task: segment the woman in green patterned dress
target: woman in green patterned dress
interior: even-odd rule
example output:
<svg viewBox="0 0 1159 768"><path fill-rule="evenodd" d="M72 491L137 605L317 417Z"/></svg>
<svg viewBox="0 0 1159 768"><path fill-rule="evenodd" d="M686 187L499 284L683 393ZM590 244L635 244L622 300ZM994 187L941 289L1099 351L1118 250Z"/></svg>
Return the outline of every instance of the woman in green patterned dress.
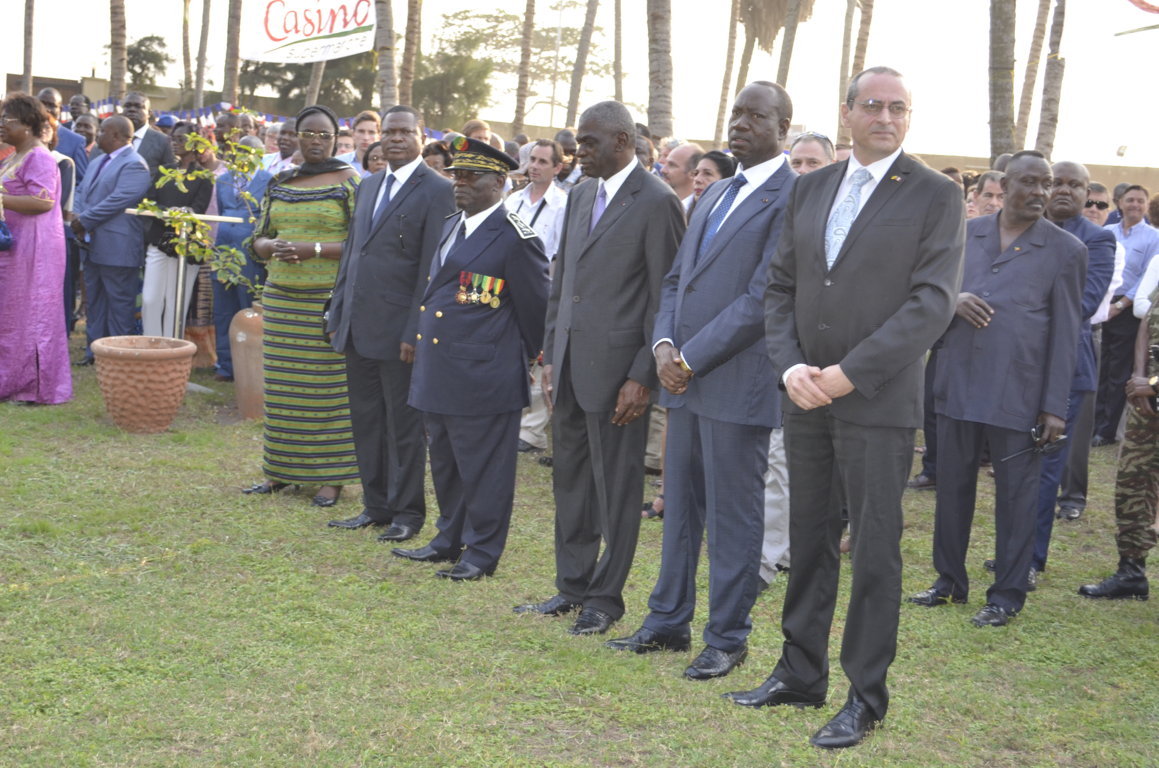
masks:
<svg viewBox="0 0 1159 768"><path fill-rule="evenodd" d="M245 493L274 493L290 485L320 486L312 504L325 507L334 506L344 484L359 482L351 428L344 357L332 350L324 330L323 311L332 291L360 177L351 166L333 158L339 126L333 112L324 106L309 106L296 117L303 165L277 175L268 187L251 246L257 259L269 265L262 301L264 318L263 363L265 378L265 425L263 467L266 480L248 489Z"/></svg>

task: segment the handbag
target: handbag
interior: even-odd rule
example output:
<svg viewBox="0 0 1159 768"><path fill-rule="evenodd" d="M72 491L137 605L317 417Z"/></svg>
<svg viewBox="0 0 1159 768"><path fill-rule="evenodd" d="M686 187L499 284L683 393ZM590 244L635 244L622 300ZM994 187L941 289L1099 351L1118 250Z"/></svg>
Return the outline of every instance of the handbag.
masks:
<svg viewBox="0 0 1159 768"><path fill-rule="evenodd" d="M0 251L6 251L11 250L13 243L13 236L8 226L0 213Z"/></svg>

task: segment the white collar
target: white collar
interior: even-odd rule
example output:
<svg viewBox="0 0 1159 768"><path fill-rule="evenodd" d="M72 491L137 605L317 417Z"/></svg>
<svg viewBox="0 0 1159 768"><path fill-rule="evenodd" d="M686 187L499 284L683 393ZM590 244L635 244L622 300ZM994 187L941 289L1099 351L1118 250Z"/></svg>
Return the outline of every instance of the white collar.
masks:
<svg viewBox="0 0 1159 768"><path fill-rule="evenodd" d="M481 212L471 216L467 216L463 211L461 222L465 232L465 237L469 237L478 227L484 221L501 206L503 205L502 200L496 203L496 204Z"/></svg>
<svg viewBox="0 0 1159 768"><path fill-rule="evenodd" d="M764 185L769 178L779 170L786 161L786 156L782 153L778 153L768 160L748 168L738 164L736 174L744 174L747 184L751 185L754 189Z"/></svg>
<svg viewBox="0 0 1159 768"><path fill-rule="evenodd" d="M622 169L607 179L597 179L598 183L606 190L606 198L609 204L634 169L640 164L637 158L633 157L631 161Z"/></svg>
<svg viewBox="0 0 1159 768"><path fill-rule="evenodd" d="M385 172L388 176L393 174L395 179L395 190L400 189L402 185L406 183L418 167L423 161L421 154L397 170L392 170L388 167Z"/></svg>
<svg viewBox="0 0 1159 768"><path fill-rule="evenodd" d="M864 166L858 161L853 153L849 155L847 170L843 182L851 177L856 170L864 167L870 174L874 182L879 182L901 153L902 149L900 147L886 157Z"/></svg>
<svg viewBox="0 0 1159 768"><path fill-rule="evenodd" d="M143 139L149 129L147 121L142 127L138 129L134 132L133 137L139 139Z"/></svg>

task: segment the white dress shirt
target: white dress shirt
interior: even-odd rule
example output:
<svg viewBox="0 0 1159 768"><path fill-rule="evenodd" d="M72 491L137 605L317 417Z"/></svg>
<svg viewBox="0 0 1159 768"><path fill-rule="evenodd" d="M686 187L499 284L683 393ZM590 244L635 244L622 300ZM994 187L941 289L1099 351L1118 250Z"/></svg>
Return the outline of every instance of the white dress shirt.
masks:
<svg viewBox="0 0 1159 768"><path fill-rule="evenodd" d="M1150 296L1159 284L1159 258L1152 257L1138 285L1133 301L1133 312L1137 318L1144 319L1152 307Z"/></svg>
<svg viewBox="0 0 1159 768"><path fill-rule="evenodd" d="M507 197L505 203L508 210L515 213L536 232L542 241L549 262L553 260L556 254L563 226L563 220L567 199L567 192L553 183L549 183L545 193L539 201L532 202L530 185Z"/></svg>
<svg viewBox="0 0 1159 768"><path fill-rule="evenodd" d="M1122 243L1116 241L1115 262L1111 281L1099 307L1090 320L1091 326L1096 326L1106 321L1109 317L1110 303L1122 284L1126 260L1126 252Z"/></svg>
<svg viewBox="0 0 1159 768"><path fill-rule="evenodd" d="M440 251L440 265L445 264L445 260L454 243L458 236L458 230L461 226L465 232L464 238L469 238L481 223L501 206L504 202L500 201L483 211L472 216L466 216L465 212L461 212L458 224L452 231Z"/></svg>
<svg viewBox="0 0 1159 768"><path fill-rule="evenodd" d="M387 175L380 186L377 194L373 211L377 212L382 204L382 198L386 191L387 180L391 174L395 179L390 191L390 199L392 199L402 187L407 182L418 166L424 162L421 155L397 170L393 170L387 169Z"/></svg>

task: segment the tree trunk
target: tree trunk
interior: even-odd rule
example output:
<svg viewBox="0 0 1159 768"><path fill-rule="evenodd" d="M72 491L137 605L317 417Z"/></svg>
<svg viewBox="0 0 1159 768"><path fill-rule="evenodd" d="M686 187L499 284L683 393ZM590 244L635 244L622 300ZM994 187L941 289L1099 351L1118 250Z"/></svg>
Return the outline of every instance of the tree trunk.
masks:
<svg viewBox="0 0 1159 768"><path fill-rule="evenodd" d="M109 98L118 101L123 97L125 90L125 81L127 66L126 22L125 9L125 0L110 0L110 61Z"/></svg>
<svg viewBox="0 0 1159 768"><path fill-rule="evenodd" d="M377 23L375 35L375 51L377 63L377 71L375 86L379 110L384 111L398 103L398 96L395 71L395 46L391 0L375 0Z"/></svg>
<svg viewBox="0 0 1159 768"><path fill-rule="evenodd" d="M622 0L615 0L614 5L614 55L613 59L614 91L614 99L619 102L623 102L622 82L623 78L622 55Z"/></svg>
<svg viewBox="0 0 1159 768"><path fill-rule="evenodd" d="M789 9L783 29L780 57L776 82L784 87L787 81L801 7L801 0L790 0Z"/></svg>
<svg viewBox="0 0 1159 768"><path fill-rule="evenodd" d="M735 54L737 31L739 16L740 0L732 0L731 16L729 25L725 72L723 77L714 137L713 142L714 147L721 147L725 121L728 104L729 91L732 81L732 72Z"/></svg>
<svg viewBox="0 0 1159 768"><path fill-rule="evenodd" d="M237 103L239 91L240 49L240 35L242 4L242 0L229 0L227 28L226 56L222 90L222 100L232 105Z"/></svg>
<svg viewBox="0 0 1159 768"><path fill-rule="evenodd" d="M736 86L733 93L739 92L747 83L747 79L752 56L756 45L756 33L747 27L745 29L745 44L739 65Z"/></svg>
<svg viewBox="0 0 1159 768"><path fill-rule="evenodd" d="M190 35L190 8L191 0L183 0L182 39L183 80L181 84L181 103L184 107L186 97L193 85L193 77Z"/></svg>
<svg viewBox="0 0 1159 768"><path fill-rule="evenodd" d="M584 25L582 29L575 60L571 82L566 121L567 125L574 125L577 114L582 86L582 81L595 23L595 18L598 7L599 0L588 0Z"/></svg>
<svg viewBox="0 0 1159 768"><path fill-rule="evenodd" d="M1015 0L990 0L989 83L990 130L990 159L992 164L1000 154L1014 152L1013 129L1013 103Z"/></svg>
<svg viewBox="0 0 1159 768"><path fill-rule="evenodd" d="M847 0L847 6L843 34L842 53L839 74L839 96L837 101L838 105L844 103L851 74L849 70L851 50L853 21L858 0ZM837 122L838 128L835 135L840 136L844 129L841 125L840 108L838 108L838 118Z"/></svg>
<svg viewBox="0 0 1159 768"><path fill-rule="evenodd" d="M1017 118L1014 131L1014 146L1019 149L1024 148L1034 93L1050 7L1051 0L1039 0L1039 7L1024 76Z"/></svg>
<svg viewBox="0 0 1159 768"><path fill-rule="evenodd" d="M1059 111L1059 105L1065 66L1065 60L1059 56L1059 52L1065 17L1065 0L1056 0L1049 41L1049 53L1044 77L1042 101L1035 149L1049 158L1052 154Z"/></svg>
<svg viewBox="0 0 1159 768"><path fill-rule="evenodd" d="M311 74L307 89L304 107L317 104L320 90L325 70L326 61L318 61L312 63Z"/></svg>
<svg viewBox="0 0 1159 768"><path fill-rule="evenodd" d="M208 37L210 21L211 0L202 0L203 4L198 53L197 58L193 104L194 108L200 108L204 106L204 92Z"/></svg>
<svg viewBox="0 0 1159 768"><path fill-rule="evenodd" d="M404 49L400 68L399 77L398 99L400 104L413 105L413 85L416 61L420 41L421 25L422 0L408 0L408 7Z"/></svg>
<svg viewBox="0 0 1159 768"><path fill-rule="evenodd" d="M673 68L671 50L671 0L647 0L647 24L649 43L649 72L650 76L648 114L648 124L655 137L671 137L673 133L672 101L673 83Z"/></svg>
<svg viewBox="0 0 1159 768"><path fill-rule="evenodd" d="M852 61L846 80L846 88L849 80L864 69L866 56L867 46L871 26L874 0L860 0L861 12L857 39ZM837 144L851 144L851 137L847 130L839 120ZM841 96L841 103L845 101L845 88Z"/></svg>
<svg viewBox="0 0 1159 768"><path fill-rule="evenodd" d="M535 0L527 0L522 29L520 62L518 68L518 81L516 95L515 113L512 123L512 134L522 133L526 116L526 105L530 89L530 66L532 51L532 37L534 30Z"/></svg>
<svg viewBox="0 0 1159 768"><path fill-rule="evenodd" d="M34 12L35 0L25 0L24 29L23 70L21 84L21 91L31 94L33 87L33 46Z"/></svg>

